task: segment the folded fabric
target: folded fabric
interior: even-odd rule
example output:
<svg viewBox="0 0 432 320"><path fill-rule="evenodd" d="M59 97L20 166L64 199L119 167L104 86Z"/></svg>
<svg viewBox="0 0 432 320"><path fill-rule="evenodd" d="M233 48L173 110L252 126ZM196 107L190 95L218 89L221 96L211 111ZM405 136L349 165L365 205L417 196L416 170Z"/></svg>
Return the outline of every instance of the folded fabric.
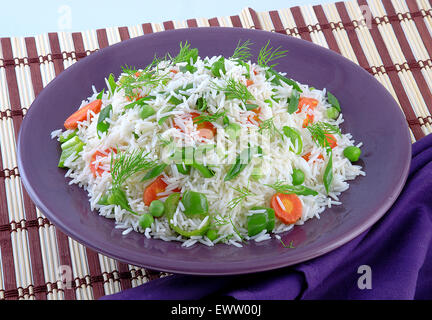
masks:
<svg viewBox="0 0 432 320"><path fill-rule="evenodd" d="M247 275L211 277L180 275L174 275L151 281L143 285L101 298L102 299L196 299L219 296L230 296L237 299L390 299L432 299L432 293L432 174L432 134L414 143L410 172L407 182L402 192L390 210L373 226L346 244L329 253L309 261L274 271Z"/></svg>

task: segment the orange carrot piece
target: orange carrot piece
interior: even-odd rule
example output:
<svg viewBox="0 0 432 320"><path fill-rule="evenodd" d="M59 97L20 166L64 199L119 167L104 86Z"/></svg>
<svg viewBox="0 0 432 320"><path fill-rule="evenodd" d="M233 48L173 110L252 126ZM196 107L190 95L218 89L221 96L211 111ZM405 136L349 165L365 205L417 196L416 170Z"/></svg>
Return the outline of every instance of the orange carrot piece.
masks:
<svg viewBox="0 0 432 320"><path fill-rule="evenodd" d="M246 86L248 87L254 83L253 80L247 79L246 82Z"/></svg>
<svg viewBox="0 0 432 320"><path fill-rule="evenodd" d="M98 176L97 175L101 176L105 170L100 167L95 165L94 163L99 155L99 157L104 157L108 156L106 154L110 155L112 152L117 153L117 151L114 147L113 149L106 149L104 152L104 153L100 151L96 151L92 156L90 162L90 169L93 174L94 177Z"/></svg>
<svg viewBox="0 0 432 320"><path fill-rule="evenodd" d="M276 216L282 223L287 224L292 224L296 222L301 218L302 214L302 204L300 200L297 195L293 194L275 193L271 199L271 206L275 211Z"/></svg>
<svg viewBox="0 0 432 320"><path fill-rule="evenodd" d="M304 105L305 105L310 108L314 109L318 104L318 100L311 98L301 97L299 100L298 107L298 111L297 109L296 113L300 113L301 112Z"/></svg>
<svg viewBox="0 0 432 320"><path fill-rule="evenodd" d="M163 180L163 175L160 175L150 184L145 188L143 195L143 200L145 205L148 206L150 205L152 201L162 198L162 196L158 196L159 193L165 192L167 185ZM177 188L171 191L174 193L175 192L180 192L181 190Z"/></svg>
<svg viewBox="0 0 432 320"><path fill-rule="evenodd" d="M306 117L303 122L302 127L305 128L310 124L312 124L314 120L314 115L312 114L307 114Z"/></svg>
<svg viewBox="0 0 432 320"><path fill-rule="evenodd" d="M197 126L198 135L203 138L207 139L211 139L212 138L216 135L217 131L216 127L210 122L205 121L205 122L198 123ZM195 118L199 117L201 114L195 112L191 112L189 115L195 124ZM179 128L175 123L174 127L180 130L182 130L183 129Z"/></svg>
<svg viewBox="0 0 432 320"><path fill-rule="evenodd" d="M98 99L97 99L78 110L68 117L64 123L64 127L69 130L73 130L77 128L78 126L78 122L83 121L87 119L87 112L90 110L94 112L96 114L100 112L102 104L102 100Z"/></svg>
<svg viewBox="0 0 432 320"><path fill-rule="evenodd" d="M252 115L248 117L248 122L252 124L256 124L252 121L252 118L255 122L260 123L261 121L259 117L259 114L261 110L260 107L250 110L256 114L252 116Z"/></svg>
<svg viewBox="0 0 432 320"><path fill-rule="evenodd" d="M335 136L331 134L327 134L329 133L325 134L327 141L329 144L332 150L334 148L337 146L337 141Z"/></svg>
<svg viewBox="0 0 432 320"><path fill-rule="evenodd" d="M307 153L301 157L307 161L311 160L310 159L311 153L309 152ZM324 158L322 154L321 153L318 157L318 159L320 159L324 160Z"/></svg>
<svg viewBox="0 0 432 320"><path fill-rule="evenodd" d="M152 203L151 202L160 198L162 198L156 194L164 192L167 186L167 184L162 180L163 176L161 175L156 178L152 183L148 185L144 191L143 196L143 200L145 205L148 206Z"/></svg>

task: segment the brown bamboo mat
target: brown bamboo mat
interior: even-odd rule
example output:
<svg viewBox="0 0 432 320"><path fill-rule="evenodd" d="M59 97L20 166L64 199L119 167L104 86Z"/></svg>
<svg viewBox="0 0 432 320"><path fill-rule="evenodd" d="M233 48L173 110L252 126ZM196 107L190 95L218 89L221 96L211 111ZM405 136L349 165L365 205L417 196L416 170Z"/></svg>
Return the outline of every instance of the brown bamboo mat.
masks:
<svg viewBox="0 0 432 320"><path fill-rule="evenodd" d="M262 29L301 38L338 52L370 72L380 83L384 85L398 102L406 117L413 142L432 132L432 69L432 6L428 0L360 0L323 5L295 7L259 13L247 7L238 15L208 19L201 18L184 21L167 21L163 23L146 23L134 26L93 30L77 33L52 33L25 38L0 38L0 258L0 299L94 299L145 283L166 274L122 263L97 253L83 246L56 229L33 204L21 183L16 158L16 141L22 120L35 97L53 78L75 62L100 49L126 39L169 29L218 26ZM61 279L71 279L71 283L64 284ZM364 24L370 20L370 28Z"/></svg>

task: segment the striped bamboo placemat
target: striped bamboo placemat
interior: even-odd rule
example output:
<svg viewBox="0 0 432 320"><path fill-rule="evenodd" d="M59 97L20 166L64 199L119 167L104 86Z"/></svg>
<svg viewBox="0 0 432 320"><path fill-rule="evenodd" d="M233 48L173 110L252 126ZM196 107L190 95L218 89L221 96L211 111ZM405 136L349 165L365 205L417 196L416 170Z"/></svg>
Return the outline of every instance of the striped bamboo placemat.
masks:
<svg viewBox="0 0 432 320"><path fill-rule="evenodd" d="M0 299L94 299L145 283L166 274L122 263L97 253L83 246L56 229L33 204L21 183L16 158L16 141L22 120L35 97L53 78L75 62L102 48L130 38L170 29L215 26L253 28L276 32L308 40L337 52L363 67L388 89L399 104L407 119L413 142L432 132L432 70L432 6L428 0L360 0L323 5L296 7L265 12L257 12L249 8L244 9L239 15L206 19L202 18L183 21L168 21L161 23L146 23L134 26L93 30L77 33L52 33L24 38L0 38L0 263Z"/></svg>

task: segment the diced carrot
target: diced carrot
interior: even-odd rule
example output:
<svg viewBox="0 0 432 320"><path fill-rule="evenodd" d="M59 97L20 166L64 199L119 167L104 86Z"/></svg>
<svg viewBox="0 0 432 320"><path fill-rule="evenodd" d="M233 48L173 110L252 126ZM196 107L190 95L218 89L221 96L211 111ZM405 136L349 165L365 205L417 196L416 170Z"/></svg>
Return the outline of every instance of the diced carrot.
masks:
<svg viewBox="0 0 432 320"><path fill-rule="evenodd" d="M170 69L170 73L171 71L172 73L177 74L178 72L178 71L174 69Z"/></svg>
<svg viewBox="0 0 432 320"><path fill-rule="evenodd" d="M118 151L114 148L111 149L107 149L103 152L99 151L96 151L92 156L90 162L90 169L93 174L94 177L98 176L97 175L101 176L105 170L98 165L93 163L96 161L97 157L105 157L110 156L112 152L116 153Z"/></svg>
<svg viewBox="0 0 432 320"><path fill-rule="evenodd" d="M78 126L78 122L83 121L87 119L87 112L90 110L94 112L96 114L100 112L102 104L102 100L98 99L97 99L78 110L68 117L64 123L64 127L69 130L73 130L77 128Z"/></svg>
<svg viewBox="0 0 432 320"><path fill-rule="evenodd" d="M300 113L302 110L303 106L305 106L305 105L313 110L318 104L318 100L311 98L301 97L299 100L298 107L298 111L297 109L296 113Z"/></svg>
<svg viewBox="0 0 432 320"><path fill-rule="evenodd" d="M311 153L309 152L307 153L301 157L307 161L311 160L310 159ZM321 153L318 157L318 159L320 159L324 160L324 158L322 154Z"/></svg>
<svg viewBox="0 0 432 320"><path fill-rule="evenodd" d="M275 215L282 223L287 224L292 224L296 222L301 218L303 209L302 204L300 200L297 195L293 194L275 193L271 199L271 206L275 211Z"/></svg>
<svg viewBox="0 0 432 320"><path fill-rule="evenodd" d="M326 138L327 138L327 142L328 142L331 148L332 149L336 147L337 145L337 141L335 136L331 134L327 134L329 133L325 134Z"/></svg>
<svg viewBox="0 0 432 320"><path fill-rule="evenodd" d="M306 117L303 122L302 127L305 128L310 124L313 123L314 119L314 115L312 114L307 114Z"/></svg>
<svg viewBox="0 0 432 320"><path fill-rule="evenodd" d="M217 130L211 122L206 121L204 122L198 123L197 126L198 135L203 138L208 139L209 139L213 138L216 134ZM199 117L201 114L195 112L191 112L189 115L195 124L195 118ZM174 127L180 130L182 130L183 129L179 128L175 123Z"/></svg>
<svg viewBox="0 0 432 320"><path fill-rule="evenodd" d="M136 101L144 97L139 93L136 93L131 96L126 96L126 99L131 102L134 101Z"/></svg>
<svg viewBox="0 0 432 320"><path fill-rule="evenodd" d="M254 83L253 80L247 79L246 82L246 86L248 87Z"/></svg>
<svg viewBox="0 0 432 320"><path fill-rule="evenodd" d="M252 124L256 124L252 121L254 121L257 123L260 123L261 119L260 121L259 114L261 110L260 107L250 110L256 114L254 116L250 115L248 118L248 122Z"/></svg>
<svg viewBox="0 0 432 320"><path fill-rule="evenodd" d="M165 192L167 185L163 179L163 175L160 175L151 183L145 188L143 195L143 200L145 205L148 206L150 205L152 201L162 198L164 196L158 196L159 193ZM177 188L171 191L174 193L175 192L180 192L181 190Z"/></svg>
<svg viewBox="0 0 432 320"><path fill-rule="evenodd" d="M303 106L307 106L307 114L302 126L304 128L306 128L309 124L313 123L314 119L313 111L318 104L318 100L311 98L301 97L299 100L297 113L299 113L303 110Z"/></svg>
<svg viewBox="0 0 432 320"><path fill-rule="evenodd" d="M257 75L259 73L255 70L253 70L254 75Z"/></svg>

